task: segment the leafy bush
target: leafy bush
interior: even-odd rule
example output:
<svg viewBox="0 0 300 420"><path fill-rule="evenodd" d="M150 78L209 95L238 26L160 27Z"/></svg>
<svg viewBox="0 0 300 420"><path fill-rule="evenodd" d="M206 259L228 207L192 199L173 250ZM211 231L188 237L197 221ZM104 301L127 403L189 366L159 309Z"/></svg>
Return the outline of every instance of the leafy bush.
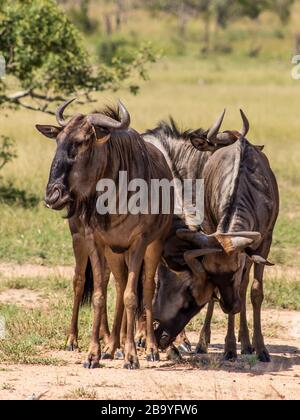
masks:
<svg viewBox="0 0 300 420"><path fill-rule="evenodd" d="M4 166L15 158L17 157L17 155L15 149L15 142L10 138L6 136L1 136L2 141L0 143L0 171Z"/></svg>

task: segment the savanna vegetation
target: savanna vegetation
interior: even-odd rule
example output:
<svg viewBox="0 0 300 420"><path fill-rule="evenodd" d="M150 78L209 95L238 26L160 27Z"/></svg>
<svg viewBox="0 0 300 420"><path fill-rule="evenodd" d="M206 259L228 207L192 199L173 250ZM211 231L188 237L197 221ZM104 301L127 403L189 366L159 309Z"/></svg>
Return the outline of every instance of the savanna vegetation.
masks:
<svg viewBox="0 0 300 420"><path fill-rule="evenodd" d="M122 98L132 115L132 126L141 131L155 126L158 121L171 115L184 128L208 128L223 108L228 108L224 128L239 129L241 123L238 108L243 108L251 123L250 140L259 145L265 144L265 151L278 178L281 194L281 210L276 229L270 260L283 267L280 274L266 280L266 306L300 310L299 283L296 275L290 280L288 272L298 273L300 266L300 174L299 113L300 81L292 78L292 57L300 51L300 2L285 0L250 2L244 1L189 2L147 1L46 1L41 2L23 1L4 14L5 1L0 1L0 51L11 66L0 86L0 193L0 261L49 265L67 265L74 264L67 221L59 214L44 208L43 193L55 147L54 143L41 137L33 126L38 123L54 123L53 110L59 96L68 97L77 92L80 100L71 107L83 112L97 108L101 104ZM17 342L2 342L1 351L4 360L12 354L12 360L29 363L34 357L46 364L46 359L38 359L36 344L55 348L64 346L66 321L69 317L71 301L70 279L53 278L20 280L15 286L6 279L1 288L14 287L38 289L50 300L51 319L42 308L28 311L9 305L1 305L1 310L7 319L13 319L14 337ZM72 22L66 35L72 46L69 59L75 60L74 68L65 56L64 43L58 36L57 45L51 42L51 26L59 33L67 22ZM37 3L45 3L59 19L55 21L41 14L43 33L37 26L32 34ZM28 20L21 23L29 32L23 40L19 27L5 33L9 23L19 18L25 3L29 5ZM84 310L81 322L86 326L90 324L90 311ZM16 45L15 54L10 54L6 47L11 44ZM83 343L87 342L88 328L83 328ZM26 92L25 96L17 97L18 92ZM46 50L50 53L41 59ZM36 47L40 53L35 57Z"/></svg>

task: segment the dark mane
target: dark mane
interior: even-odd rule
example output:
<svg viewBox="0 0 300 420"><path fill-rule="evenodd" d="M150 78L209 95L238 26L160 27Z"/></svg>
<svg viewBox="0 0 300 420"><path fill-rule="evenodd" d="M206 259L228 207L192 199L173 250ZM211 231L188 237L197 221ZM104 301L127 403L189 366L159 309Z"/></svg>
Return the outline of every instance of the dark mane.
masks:
<svg viewBox="0 0 300 420"><path fill-rule="evenodd" d="M146 131L145 135L152 135L159 138L163 139L167 137L170 137L174 139L180 140L184 140L189 141L194 138L198 138L205 137L206 131L200 128L196 130L188 129L190 130L184 130L180 129L178 125L173 118L173 117L169 116L169 122L164 120L160 122L156 128L152 129Z"/></svg>

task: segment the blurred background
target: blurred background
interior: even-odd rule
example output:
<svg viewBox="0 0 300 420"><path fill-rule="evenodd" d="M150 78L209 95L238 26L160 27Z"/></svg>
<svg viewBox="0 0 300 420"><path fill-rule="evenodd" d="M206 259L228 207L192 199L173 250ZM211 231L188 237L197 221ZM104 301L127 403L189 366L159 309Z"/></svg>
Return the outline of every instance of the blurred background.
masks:
<svg viewBox="0 0 300 420"><path fill-rule="evenodd" d="M56 144L42 137L34 128L34 124L55 123L53 112L61 100L77 95L79 100L68 111L90 112L121 97L131 112L133 127L141 131L155 126L160 120L172 115L182 128L208 128L225 106L228 110L223 129L240 129L241 123L238 108L243 108L251 123L249 138L254 144L263 145L278 179L281 191L281 213L276 229L271 259L283 269L276 284L279 289L283 279L296 278L300 264L300 120L300 80L297 80L299 59L293 57L300 53L300 2L291 0L182 0L83 0L71 1L0 1L0 54L6 62L6 74L0 85L0 261L49 265L66 265L74 263L67 223L60 214L45 209L42 201L50 165Z"/></svg>

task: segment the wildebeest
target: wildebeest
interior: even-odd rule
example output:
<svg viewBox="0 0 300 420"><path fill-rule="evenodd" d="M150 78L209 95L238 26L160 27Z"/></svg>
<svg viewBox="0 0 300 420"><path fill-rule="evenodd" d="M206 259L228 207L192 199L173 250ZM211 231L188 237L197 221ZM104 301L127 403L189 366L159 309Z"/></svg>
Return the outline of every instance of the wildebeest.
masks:
<svg viewBox="0 0 300 420"><path fill-rule="evenodd" d="M253 306L254 326L253 345L260 361L270 361L269 355L264 343L261 327L261 306L263 299L263 276L264 266L269 264L267 260L272 240L272 235L279 209L279 195L276 181L267 159L259 147L251 145L246 137L249 127L248 121L242 112L243 128L240 133L235 131L218 132L224 117L224 112L215 127L208 134L208 147L215 150L210 157L200 152L196 158L192 147L204 149L203 137L199 140L192 137L192 145L186 144L182 154L192 161L190 166L195 167L199 159L199 175L204 179L205 189L205 218L200 231L178 228L177 236L182 242L180 246L170 240L170 254L166 265L160 265L158 271L158 287L155 304L155 317L160 323L156 333L161 346L166 348L195 314L209 301L215 287L219 289L221 308L229 315L227 336L225 342L225 358L230 359L236 357L236 341L234 331L234 314L241 312L240 338L244 354L252 351L247 323L245 302L250 269L254 262L254 279L251 291L251 298ZM194 248L184 251L184 258L188 269L174 266L174 262L179 257L187 243ZM212 311L212 303L208 310ZM169 247L167 242L165 250Z"/></svg>
<svg viewBox="0 0 300 420"><path fill-rule="evenodd" d="M117 111L110 108L86 116L78 114L68 121L64 121L63 112L71 101L67 101L58 108L56 115L60 127L37 125L37 129L43 134L57 140L57 149L51 168L45 199L46 204L54 210L68 209L68 217L78 217L84 227L84 235L93 273L93 302L94 316L91 342L85 367L99 367L100 352L99 331L105 305L105 258L115 278L117 294L115 316L107 353L111 358L119 345L121 321L125 304L127 320L127 333L125 349L125 368L133 369L140 367L134 341L134 329L135 315L138 303L137 289L142 263L145 271L144 290L144 301L147 323L147 360L157 360L159 356L153 329L152 303L155 285L154 278L165 240L170 228L172 217L172 204L168 214L162 214L161 207L159 213L135 214L111 214L101 215L97 212L96 205L99 195L96 186L98 181L105 178L113 181L114 185L118 185L120 171L127 173L129 183L133 179L143 179L149 187L152 179L172 181L172 175L163 155L158 149L145 142L137 132L130 128L130 115L121 102ZM117 190L117 203L122 200L121 191Z"/></svg>

